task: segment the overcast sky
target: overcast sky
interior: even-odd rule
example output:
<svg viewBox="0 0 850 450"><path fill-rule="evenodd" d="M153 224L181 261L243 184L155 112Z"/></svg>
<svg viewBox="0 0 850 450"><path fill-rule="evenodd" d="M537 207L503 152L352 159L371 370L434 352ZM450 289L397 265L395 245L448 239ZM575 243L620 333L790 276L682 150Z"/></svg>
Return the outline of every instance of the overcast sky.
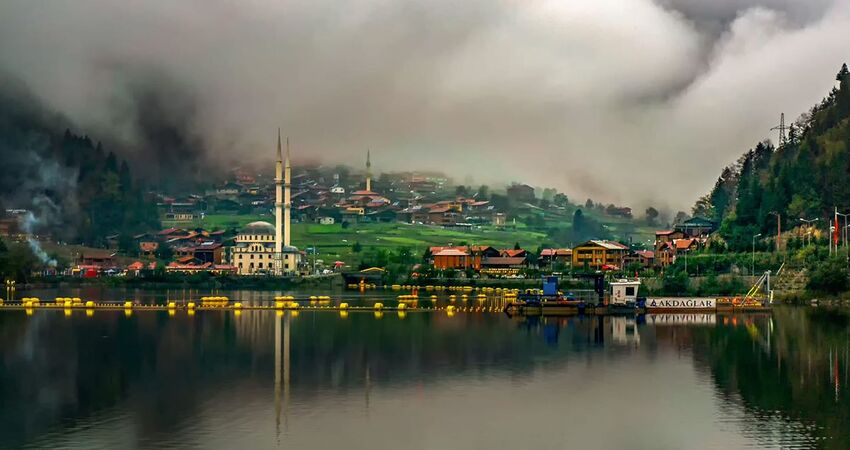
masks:
<svg viewBox="0 0 850 450"><path fill-rule="evenodd" d="M4 0L0 5L0 70L24 81L47 104L90 133L139 143L139 98L153 94L166 106L155 114L178 122L211 159L228 163L271 157L277 126L293 139L295 158L361 164L367 148L372 148L373 170L443 169L462 182L469 178L495 185L516 181L557 188L579 201L589 196L598 201L685 209L711 187L720 170L761 139L777 137L769 128L778 123L780 111L794 119L829 93L841 63L850 60L850 0L474 0L390 1L384 0L224 1L220 0L123 2L111 0L55 1ZM138 151L157 157L145 144Z"/></svg>

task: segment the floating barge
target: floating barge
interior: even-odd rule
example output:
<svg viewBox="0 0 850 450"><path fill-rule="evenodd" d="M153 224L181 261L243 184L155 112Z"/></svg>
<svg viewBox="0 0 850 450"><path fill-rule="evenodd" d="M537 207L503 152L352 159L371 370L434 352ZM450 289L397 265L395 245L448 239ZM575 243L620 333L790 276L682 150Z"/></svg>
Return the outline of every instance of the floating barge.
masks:
<svg viewBox="0 0 850 450"><path fill-rule="evenodd" d="M557 291L557 278L548 276L544 282L544 295L531 295L519 296L517 300L506 305L503 311L510 316L519 315L547 315L559 316L585 314L592 315L675 313L757 312L771 312L772 292L767 289L768 296L758 296L762 284L769 286L769 272L766 272L747 294L741 297L722 298L710 297L639 297L638 292L641 284L639 280L620 280L611 282L609 294L599 288L600 282L596 282L599 298L597 302L576 300Z"/></svg>

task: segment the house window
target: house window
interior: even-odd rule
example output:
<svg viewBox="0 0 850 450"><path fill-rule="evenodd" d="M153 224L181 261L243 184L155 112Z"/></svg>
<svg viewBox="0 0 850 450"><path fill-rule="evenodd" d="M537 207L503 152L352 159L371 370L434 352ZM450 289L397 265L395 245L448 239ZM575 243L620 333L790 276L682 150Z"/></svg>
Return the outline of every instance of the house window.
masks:
<svg viewBox="0 0 850 450"><path fill-rule="evenodd" d="M625 288L625 295L630 296L634 296L635 294L635 289L633 286L629 286Z"/></svg>
<svg viewBox="0 0 850 450"><path fill-rule="evenodd" d="M254 254L251 254L250 257L250 259L254 259Z"/></svg>

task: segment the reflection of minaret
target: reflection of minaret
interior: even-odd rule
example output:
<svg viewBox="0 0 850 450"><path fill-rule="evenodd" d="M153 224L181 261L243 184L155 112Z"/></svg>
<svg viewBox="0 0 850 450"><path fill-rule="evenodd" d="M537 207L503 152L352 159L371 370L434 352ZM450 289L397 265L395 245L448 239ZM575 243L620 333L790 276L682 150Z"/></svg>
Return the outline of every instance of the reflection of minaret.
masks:
<svg viewBox="0 0 850 450"><path fill-rule="evenodd" d="M281 316L284 311L277 311L275 317L275 331L274 335L275 361L275 383L274 387L275 403L275 417L276 433L279 440L280 433L280 423L281 401Z"/></svg>
<svg viewBox="0 0 850 450"><path fill-rule="evenodd" d="M282 235L283 231L283 224L282 209L284 205L283 200L283 190L282 155L280 129L278 129L277 158L275 168L275 242L274 271L275 275L282 275L283 239Z"/></svg>
<svg viewBox="0 0 850 450"><path fill-rule="evenodd" d="M290 324L291 312L286 312L283 334L283 382L284 416L284 430L288 430L288 408L290 401L290 378L291 374L290 359L290 332L291 322Z"/></svg>
<svg viewBox="0 0 850 450"><path fill-rule="evenodd" d="M365 403L366 413L368 416L370 405L371 381L371 374L369 366L367 362L365 370Z"/></svg>
<svg viewBox="0 0 850 450"><path fill-rule="evenodd" d="M371 191L371 171L370 152L371 151L367 150L366 172L366 183L365 190L367 191Z"/></svg>
<svg viewBox="0 0 850 450"><path fill-rule="evenodd" d="M275 318L275 394L276 432L279 440L280 434L281 422L280 418L282 409L284 420L284 431L288 430L288 409L290 393L290 317L287 312L283 328L283 338L281 341L281 318L285 313L282 311L278 311ZM283 401L281 403L281 393Z"/></svg>

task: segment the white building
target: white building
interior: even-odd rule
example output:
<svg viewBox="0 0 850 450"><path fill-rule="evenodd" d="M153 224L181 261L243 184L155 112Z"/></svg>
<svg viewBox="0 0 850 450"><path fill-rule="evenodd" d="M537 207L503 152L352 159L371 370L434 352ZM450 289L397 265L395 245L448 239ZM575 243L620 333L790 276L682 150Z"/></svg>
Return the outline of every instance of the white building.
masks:
<svg viewBox="0 0 850 450"><path fill-rule="evenodd" d="M230 262L237 267L237 273L241 275L255 275L264 274L281 275L297 273L301 255L297 248L290 244L291 206L291 173L289 144L287 139L287 146L285 168L282 159L282 151L279 131L278 135L277 158L275 172L275 226L263 221L253 222L244 227L237 235Z"/></svg>

